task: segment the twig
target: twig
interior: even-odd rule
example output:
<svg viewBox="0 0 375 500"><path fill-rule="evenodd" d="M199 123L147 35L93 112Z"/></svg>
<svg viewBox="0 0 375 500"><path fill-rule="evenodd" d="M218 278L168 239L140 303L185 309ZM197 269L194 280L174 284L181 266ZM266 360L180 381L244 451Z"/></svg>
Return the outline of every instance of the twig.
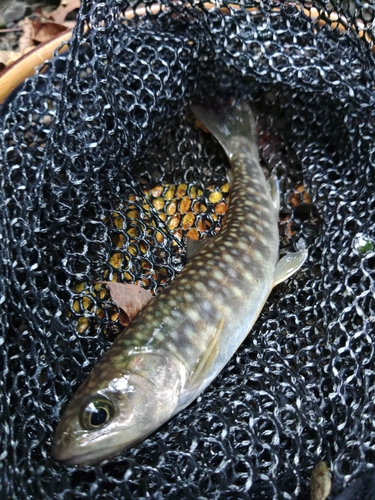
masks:
<svg viewBox="0 0 375 500"><path fill-rule="evenodd" d="M0 33L4 33L15 32L23 31L23 28L2 28L4 29L0 29Z"/></svg>

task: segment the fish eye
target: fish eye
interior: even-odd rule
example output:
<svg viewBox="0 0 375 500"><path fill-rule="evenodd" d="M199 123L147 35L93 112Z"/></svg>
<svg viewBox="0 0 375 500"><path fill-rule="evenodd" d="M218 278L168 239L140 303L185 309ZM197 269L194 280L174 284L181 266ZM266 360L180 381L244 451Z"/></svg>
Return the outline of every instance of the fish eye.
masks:
<svg viewBox="0 0 375 500"><path fill-rule="evenodd" d="M83 412L81 417L81 421L82 427L88 430L92 430L99 429L105 426L113 416L114 411L113 404L109 400L103 399L97 399L90 402L86 407Z"/></svg>

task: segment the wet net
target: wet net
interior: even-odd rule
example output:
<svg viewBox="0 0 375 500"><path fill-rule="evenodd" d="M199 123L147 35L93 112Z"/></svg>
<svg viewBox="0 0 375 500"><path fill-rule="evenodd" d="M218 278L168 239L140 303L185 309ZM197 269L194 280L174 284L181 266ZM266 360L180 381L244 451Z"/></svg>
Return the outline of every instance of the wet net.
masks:
<svg viewBox="0 0 375 500"><path fill-rule="evenodd" d="M1 411L0 436L1 499L144 499L307 499L311 470L322 459L332 469L333 497L375 463L374 393L375 389L374 319L375 267L375 134L373 41L374 5L356 0L323 2L257 1L212 3L175 1L130 3L119 0L88 2L83 3L68 51L45 64L42 70L19 87L1 108L0 205ZM186 235L196 238L218 233L228 204L227 159L217 142L196 124L188 105L193 102L215 107L239 99L249 102L258 120L260 157L267 176L274 171L281 181L280 254L304 244L309 248L309 260L301 271L274 290L251 333L216 381L195 402L143 442L107 462L91 467L65 467L50 458L50 442L62 408L121 329L118 309L99 280L137 283L155 292L167 285L184 266Z"/></svg>

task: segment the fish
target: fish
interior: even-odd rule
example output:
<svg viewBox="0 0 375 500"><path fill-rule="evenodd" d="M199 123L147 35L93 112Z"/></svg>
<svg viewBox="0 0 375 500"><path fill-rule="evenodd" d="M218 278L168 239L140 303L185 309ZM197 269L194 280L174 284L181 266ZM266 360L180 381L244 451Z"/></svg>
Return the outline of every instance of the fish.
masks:
<svg viewBox="0 0 375 500"><path fill-rule="evenodd" d="M307 256L307 249L287 254L279 261L279 234L278 229L279 193L276 177L267 182L259 161L255 118L246 102L241 102L221 112L194 106L192 110L196 117L213 135L224 149L229 159L231 175L230 201L224 226L216 236L201 241L199 245L187 244L188 258L187 264L174 280L153 299L117 337L111 347L98 362L67 405L56 428L51 447L51 457L68 465L91 465L112 457L141 441L193 402L222 370L247 336L259 315L273 287L293 274L304 264Z"/></svg>

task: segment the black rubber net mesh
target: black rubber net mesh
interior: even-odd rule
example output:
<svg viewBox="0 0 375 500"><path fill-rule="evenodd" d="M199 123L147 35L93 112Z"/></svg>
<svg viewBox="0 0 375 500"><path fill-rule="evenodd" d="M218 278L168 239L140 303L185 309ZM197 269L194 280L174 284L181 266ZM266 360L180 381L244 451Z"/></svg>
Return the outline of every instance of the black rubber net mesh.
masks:
<svg viewBox="0 0 375 500"><path fill-rule="evenodd" d="M374 7L360 1L305 2L186 3L173 1L133 4L112 0L103 3L84 1L67 51L49 62L11 95L1 110L0 306L1 310L1 499L143 498L172 499L308 498L311 469L322 459L329 465L333 479L332 499L350 482L373 467L375 456L374 412L375 364L373 341L375 276L374 97L373 33ZM186 235L210 236L219 231L228 200L227 160L219 144L195 122L189 103L218 107L241 99L249 103L258 119L260 159L267 175L275 171L281 182L280 254L304 245L310 250L307 263L293 278L275 288L248 338L212 385L194 403L137 446L98 466L66 467L50 458L50 442L62 408L122 328L118 321L119 310L100 281L136 282L156 293L172 280L185 264Z"/></svg>

